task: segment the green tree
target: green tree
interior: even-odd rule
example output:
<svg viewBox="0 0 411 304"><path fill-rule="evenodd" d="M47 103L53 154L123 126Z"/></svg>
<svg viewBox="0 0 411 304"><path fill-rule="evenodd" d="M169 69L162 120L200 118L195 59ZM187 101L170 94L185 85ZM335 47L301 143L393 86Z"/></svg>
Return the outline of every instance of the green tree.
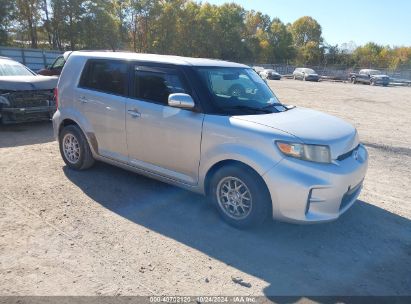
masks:
<svg viewBox="0 0 411 304"><path fill-rule="evenodd" d="M94 0L93 2L89 2L84 5L84 14L81 19L79 28L83 30L81 33L81 42L80 47L88 49L109 49L114 50L119 49L120 43L120 35L119 31L120 25L120 21L116 12L115 2L108 0Z"/></svg>
<svg viewBox="0 0 411 304"><path fill-rule="evenodd" d="M371 67L380 65L379 61L380 57L380 53L383 49L383 47L375 43L371 42L363 46L359 47L354 51L353 56L358 65L362 67Z"/></svg>
<svg viewBox="0 0 411 304"><path fill-rule="evenodd" d="M31 48L37 48L38 40L38 34L37 29L40 18L40 11L41 5L40 0L16 0L15 4L19 14L16 14L16 18L19 23L22 27L23 31L27 32L31 43Z"/></svg>
<svg viewBox="0 0 411 304"><path fill-rule="evenodd" d="M0 0L0 45L7 45L9 42L9 37L8 33L9 25L11 21L13 18L14 8L15 8L13 4L15 2L11 0Z"/></svg>
<svg viewBox="0 0 411 304"><path fill-rule="evenodd" d="M72 50L76 50L77 46L82 44L81 37L82 33L85 29L82 23L83 17L85 12L84 1L80 0L51 0L50 4L53 12L53 16L51 19L51 23L53 35L53 45L58 47L61 50L68 48ZM96 3L90 1L90 4Z"/></svg>
<svg viewBox="0 0 411 304"><path fill-rule="evenodd" d="M290 27L291 32L293 37L294 43L298 51L297 62L301 63L308 64L318 63L321 59L323 55L323 50L322 45L323 41L322 34L322 29L319 23L313 18L308 16L304 16L295 21Z"/></svg>
<svg viewBox="0 0 411 304"><path fill-rule="evenodd" d="M296 53L295 49L293 45L293 39L292 34L287 28L285 24L281 22L280 18L274 18L269 29L269 38L270 44L272 48L272 58L271 58L273 62L284 62L291 59L294 59Z"/></svg>

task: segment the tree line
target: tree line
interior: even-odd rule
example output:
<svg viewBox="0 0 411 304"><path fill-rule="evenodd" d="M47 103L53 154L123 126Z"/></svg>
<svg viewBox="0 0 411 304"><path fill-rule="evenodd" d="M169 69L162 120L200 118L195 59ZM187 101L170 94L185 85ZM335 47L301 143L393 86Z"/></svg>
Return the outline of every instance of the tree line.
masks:
<svg viewBox="0 0 411 304"><path fill-rule="evenodd" d="M313 17L304 16L292 23L285 24L281 20L253 10L245 10L242 6L232 3L217 5L186 0L0 0L0 45L64 50L95 49L128 50L137 52L171 54L186 56L216 58L249 63L286 63L304 65L339 65L347 67L370 67L374 66L395 69L402 67L411 67L411 47L391 47L371 43L358 47L352 44L330 45L323 40L321 26Z"/></svg>

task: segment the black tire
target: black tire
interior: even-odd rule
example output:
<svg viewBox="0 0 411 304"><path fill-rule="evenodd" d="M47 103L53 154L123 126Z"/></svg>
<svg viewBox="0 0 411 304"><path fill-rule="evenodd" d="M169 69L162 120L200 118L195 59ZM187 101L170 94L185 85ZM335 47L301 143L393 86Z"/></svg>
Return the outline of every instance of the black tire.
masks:
<svg viewBox="0 0 411 304"><path fill-rule="evenodd" d="M237 165L229 165L219 169L211 178L208 196L216 207L224 221L237 228L247 228L259 225L266 221L268 217L272 217L271 199L265 184L260 175L248 168ZM219 196L219 190L225 188L220 186L221 183L230 178L235 178L246 185L250 193L251 203L251 207L245 217L241 218L236 218L228 215L228 211L224 211L223 203Z"/></svg>
<svg viewBox="0 0 411 304"><path fill-rule="evenodd" d="M306 76L304 74L303 78L303 81L306 81Z"/></svg>
<svg viewBox="0 0 411 304"><path fill-rule="evenodd" d="M356 79L354 76L352 79L351 77L351 82L352 84L356 84L357 82L356 83Z"/></svg>
<svg viewBox="0 0 411 304"><path fill-rule="evenodd" d="M374 80L370 80L370 84L371 86L375 86L375 81Z"/></svg>
<svg viewBox="0 0 411 304"><path fill-rule="evenodd" d="M79 127L75 125L68 125L62 129L59 135L59 142L60 152L63 159L67 166L75 170L84 170L89 168L93 165L95 161L86 138L85 136ZM63 141L67 135L73 136L77 140L78 144L79 152L79 158L75 161L71 161L67 158L63 148Z"/></svg>
<svg viewBox="0 0 411 304"><path fill-rule="evenodd" d="M245 88L241 85L239 84L235 84L231 86L228 93L229 93L230 97L231 96L237 97L244 96L246 92L245 93Z"/></svg>

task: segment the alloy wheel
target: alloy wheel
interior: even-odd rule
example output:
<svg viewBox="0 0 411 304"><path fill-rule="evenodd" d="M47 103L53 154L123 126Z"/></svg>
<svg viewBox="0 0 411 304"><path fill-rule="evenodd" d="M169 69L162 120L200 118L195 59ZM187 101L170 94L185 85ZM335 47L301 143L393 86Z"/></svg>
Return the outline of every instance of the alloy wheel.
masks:
<svg viewBox="0 0 411 304"><path fill-rule="evenodd" d="M250 191L246 184L238 178L229 176L224 178L218 183L216 192L218 203L223 212L228 216L236 220L240 220L246 218L250 213L252 209L252 196Z"/></svg>

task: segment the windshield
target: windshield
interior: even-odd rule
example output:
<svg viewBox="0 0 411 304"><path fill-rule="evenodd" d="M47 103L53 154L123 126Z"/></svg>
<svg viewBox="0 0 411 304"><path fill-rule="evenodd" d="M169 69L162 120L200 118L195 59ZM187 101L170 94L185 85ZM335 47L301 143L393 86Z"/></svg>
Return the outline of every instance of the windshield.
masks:
<svg viewBox="0 0 411 304"><path fill-rule="evenodd" d="M286 111L288 109L282 105L266 83L252 69L246 68L222 68L202 67L197 70L203 82L208 89L213 98L213 102L218 111L224 113L247 114L269 113Z"/></svg>
<svg viewBox="0 0 411 304"><path fill-rule="evenodd" d="M316 74L316 72L314 70L310 69L306 68L308 69L305 69L305 72L311 74Z"/></svg>
<svg viewBox="0 0 411 304"><path fill-rule="evenodd" d="M377 70L370 70L369 73L371 75L381 75L381 72Z"/></svg>
<svg viewBox="0 0 411 304"><path fill-rule="evenodd" d="M16 62L15 63L11 61L10 62L6 62L2 61L4 62L0 62L0 76L33 76L34 74L29 69L22 65Z"/></svg>

